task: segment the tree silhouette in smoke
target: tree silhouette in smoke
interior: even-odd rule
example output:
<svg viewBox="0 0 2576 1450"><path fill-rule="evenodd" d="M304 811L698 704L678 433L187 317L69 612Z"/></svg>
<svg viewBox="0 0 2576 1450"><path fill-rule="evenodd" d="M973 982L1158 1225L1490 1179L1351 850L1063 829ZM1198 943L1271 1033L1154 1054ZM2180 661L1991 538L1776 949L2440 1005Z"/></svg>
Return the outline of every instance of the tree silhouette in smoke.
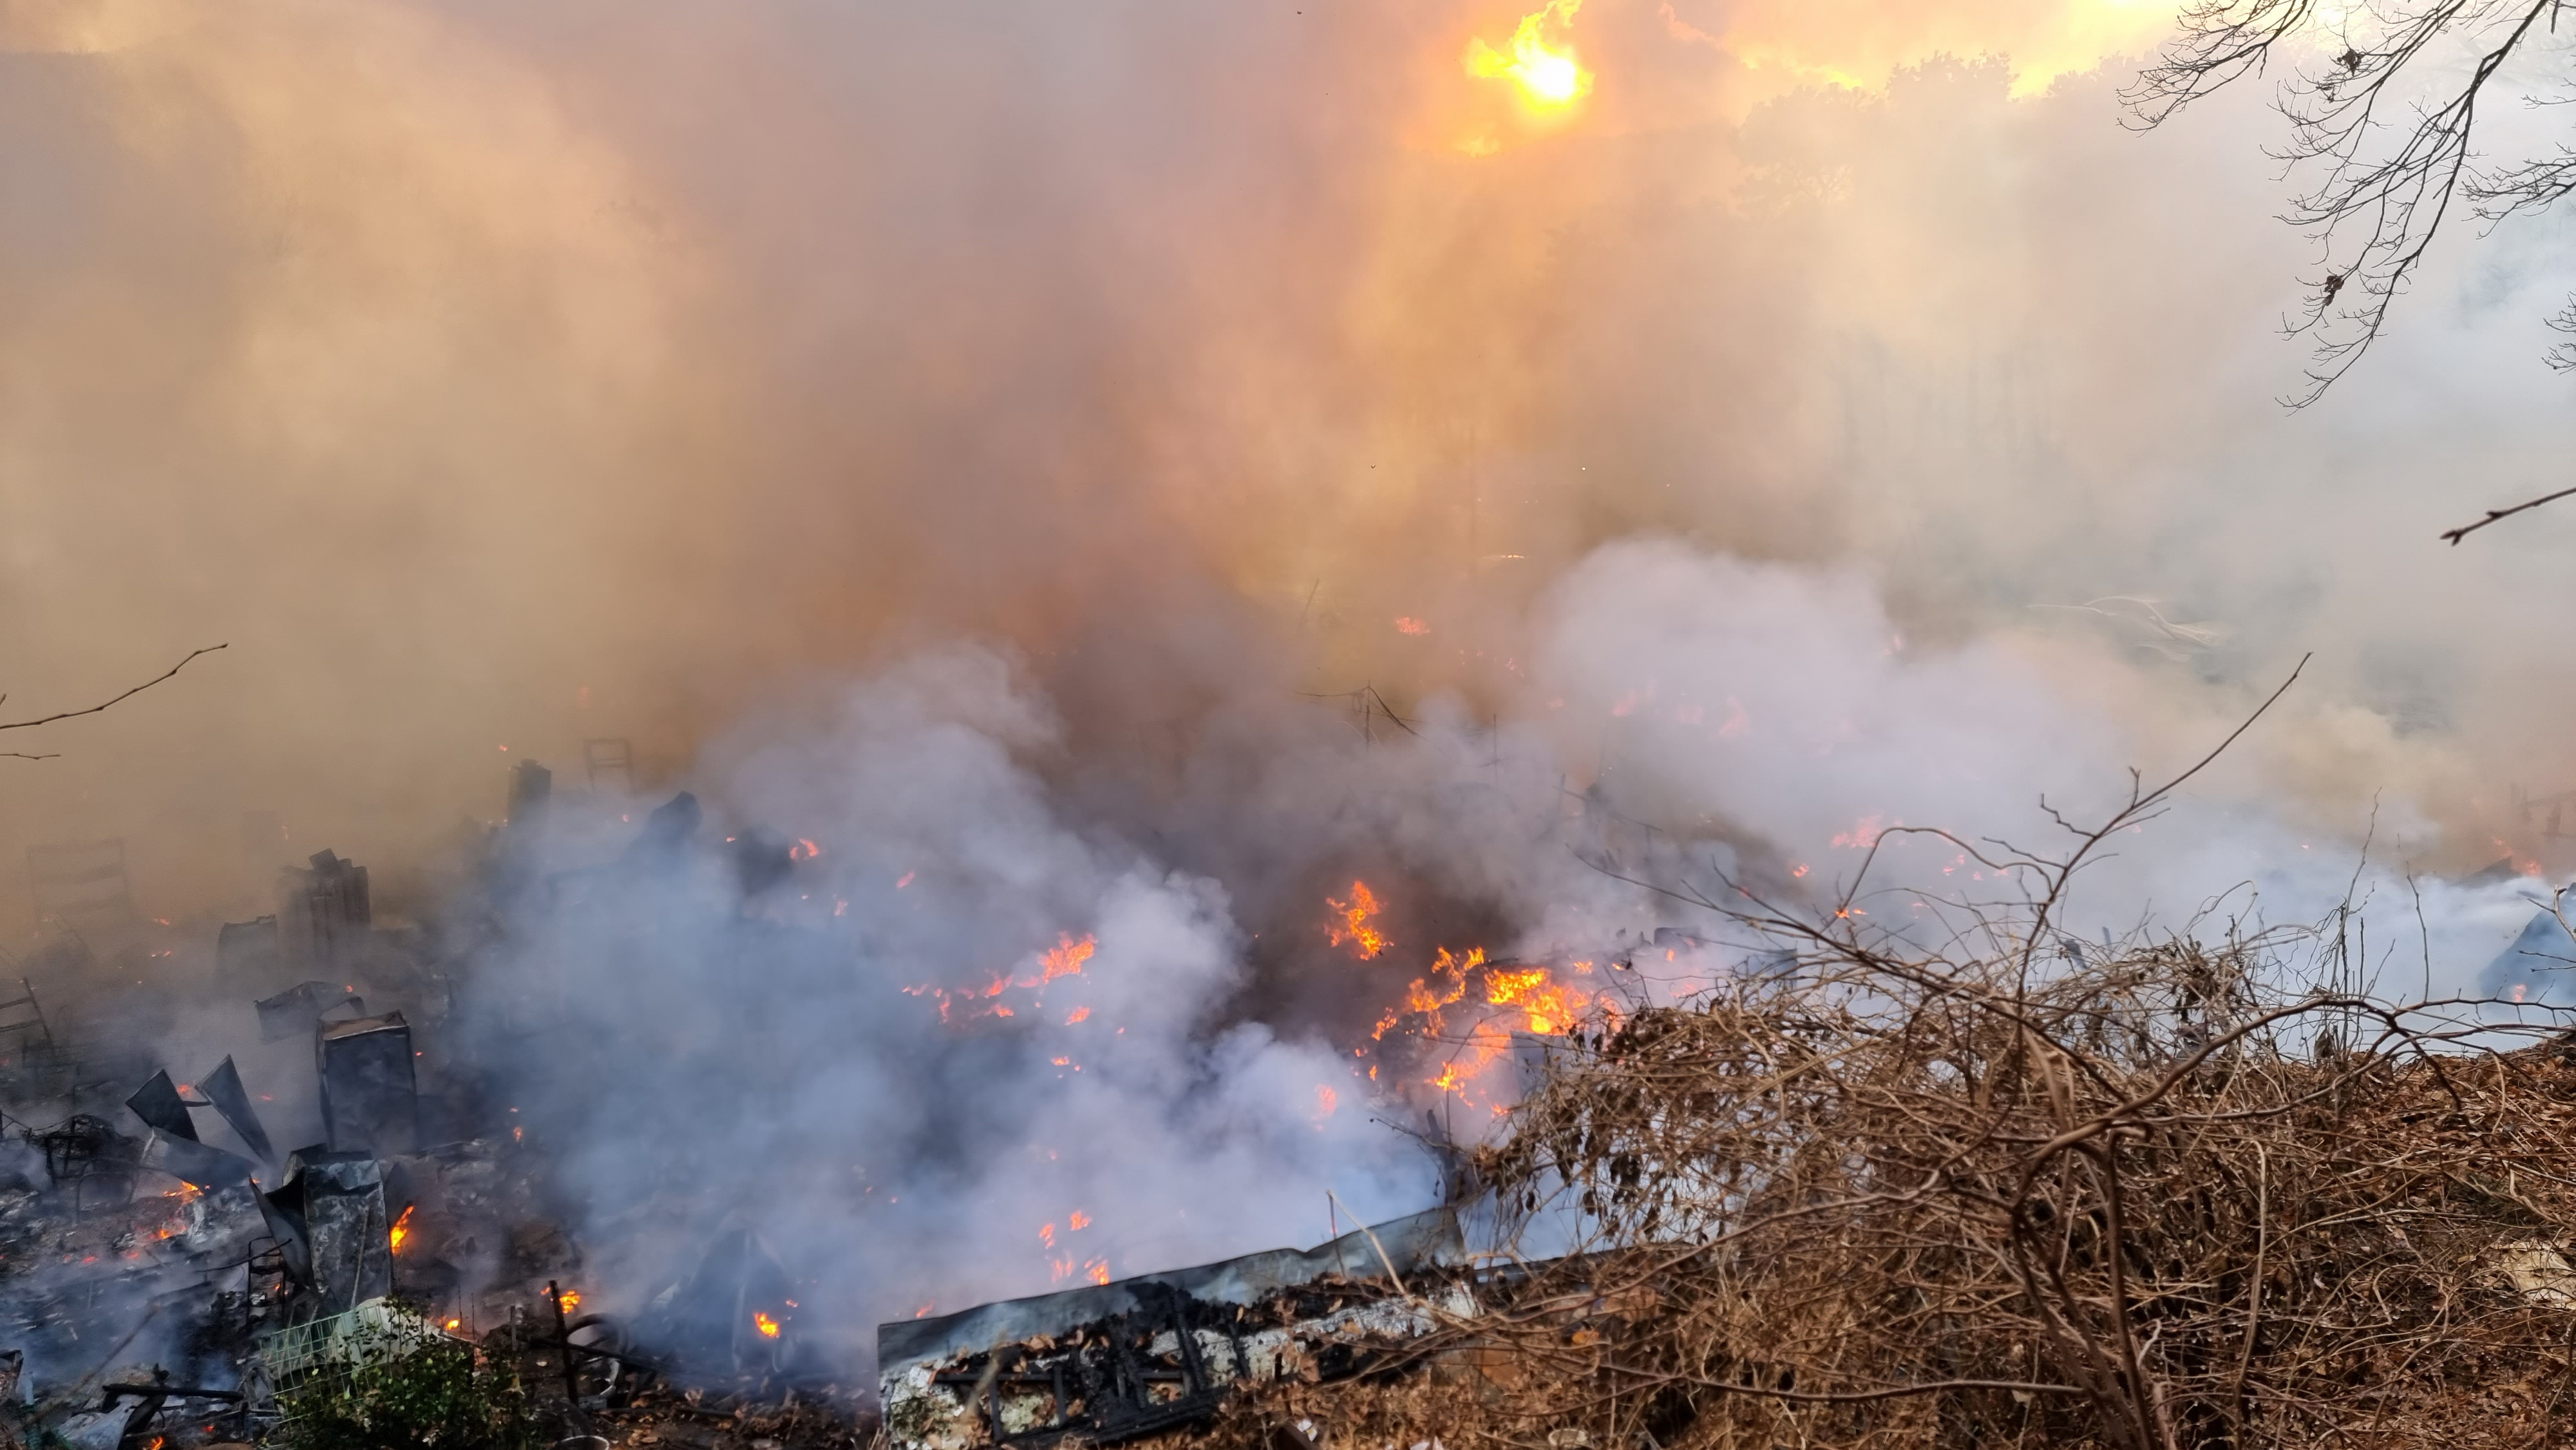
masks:
<svg viewBox="0 0 2576 1450"><path fill-rule="evenodd" d="M2549 207L2576 189L2576 148L2562 144L2554 154L2481 167L2472 149L2482 103L2512 83L2511 65L2548 48L2562 0L2396 0L2329 18L2314 0L2200 0L2182 9L2178 33L2124 96L2143 127L2160 125L2187 106L2248 75L2266 73L2277 53L2313 38L2331 58L2283 83L2278 104L2292 131L2280 158L2315 179L2286 214L2320 244L2327 268L2290 333L2310 337L2314 349L2304 388L2287 400L2294 408L2315 401L2382 335L2392 307L2457 203L2488 223ZM2576 340L2552 348L2550 366L2576 371ZM2552 324L2576 339L2576 297ZM2473 59L2455 74L2444 63L2462 46ZM2429 82L2429 95L2407 88L2417 78Z"/></svg>
<svg viewBox="0 0 2576 1450"><path fill-rule="evenodd" d="M2472 149L2482 102L2512 81L2508 67L2550 50L2563 0L2399 0L2327 17L2315 0L2198 0L2182 9L2178 33L2124 97L2143 126L2150 128L2245 75L2265 73L2278 50L2312 36L2342 44L2322 70L2303 70L2282 85L2278 105L2292 129L2282 160L2317 177L2285 216L2317 240L2328 266L2302 314L2284 327L2314 344L2304 387L2284 401L2294 408L2313 402L2358 361L2384 331L2391 309L2458 201L2470 215L2490 224L2547 209L2576 190L2576 144L2483 167ZM2571 487L2495 510L2439 536L2452 545L2490 524L2576 493ZM2576 295L2549 322L2566 338L2545 355L2554 370L2576 372ZM2429 78L2429 96L2401 89L2401 81ZM2444 64L2464 47L2471 61L2463 71ZM2571 93L2526 101L2564 105Z"/></svg>
<svg viewBox="0 0 2576 1450"><path fill-rule="evenodd" d="M129 689L97 705L20 721L0 723L0 731L21 730L100 713L175 676L191 662L200 656L228 648L228 643L196 649L161 675ZM0 758L35 760L57 758L58 753L35 753L8 751L0 753ZM7 695L0 692L0 702L5 702Z"/></svg>

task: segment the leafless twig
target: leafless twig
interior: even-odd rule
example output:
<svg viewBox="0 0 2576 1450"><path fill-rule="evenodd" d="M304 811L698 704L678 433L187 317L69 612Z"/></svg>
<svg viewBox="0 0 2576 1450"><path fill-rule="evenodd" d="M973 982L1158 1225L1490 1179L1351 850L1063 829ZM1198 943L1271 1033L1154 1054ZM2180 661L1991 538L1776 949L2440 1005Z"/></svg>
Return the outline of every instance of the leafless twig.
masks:
<svg viewBox="0 0 2576 1450"><path fill-rule="evenodd" d="M2482 519L2468 525L2444 531L2439 537L2455 547L2467 535L2505 518L2576 494L2576 486L2538 497L2508 508L2488 510Z"/></svg>
<svg viewBox="0 0 2576 1450"><path fill-rule="evenodd" d="M30 728L100 713L175 676L191 662L200 656L228 648L228 644L220 643L216 646L197 648L162 674L131 688L100 704L85 708L60 712L48 716L13 722L0 723L0 731ZM26 756L13 754L17 758L41 759L53 756ZM0 693L0 701L5 701L6 695Z"/></svg>

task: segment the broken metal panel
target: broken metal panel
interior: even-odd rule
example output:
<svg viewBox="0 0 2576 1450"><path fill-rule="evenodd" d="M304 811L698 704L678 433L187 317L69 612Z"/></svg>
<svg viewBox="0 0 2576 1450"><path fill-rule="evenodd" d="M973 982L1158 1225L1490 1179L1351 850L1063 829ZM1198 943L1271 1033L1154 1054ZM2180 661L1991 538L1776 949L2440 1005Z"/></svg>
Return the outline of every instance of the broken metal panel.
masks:
<svg viewBox="0 0 2576 1450"><path fill-rule="evenodd" d="M1312 1251L1280 1250L1068 1292L983 1306L934 1320L899 1321L879 1327L880 1389L890 1435L901 1450L957 1450L1006 1442L1042 1445L1065 1439L1107 1445L1173 1429L1210 1418L1238 1385L1281 1378L1335 1379L1366 1368L1368 1345L1402 1342L1431 1332L1442 1313L1464 1318L1477 1308L1467 1285L1438 1271L1465 1257L1455 1214L1442 1209L1338 1238ZM1390 1263L1398 1276L1424 1276L1411 1295L1379 1276Z"/></svg>
<svg viewBox="0 0 2576 1450"><path fill-rule="evenodd" d="M415 1151L418 1145L416 1080L410 1030L400 1012L324 1026L317 1037L317 1062L321 1086L320 1098L328 1144L336 1152L365 1151L382 1156Z"/></svg>
<svg viewBox="0 0 2576 1450"><path fill-rule="evenodd" d="M278 1041L308 1035L333 1012L343 1012L351 1017L364 1016L364 999L340 986L309 980L254 1003L261 1023L262 1041Z"/></svg>
<svg viewBox="0 0 2576 1450"><path fill-rule="evenodd" d="M128 1098L126 1104L146 1125L164 1135L193 1142L198 1138L185 1103L165 1069L158 1071Z"/></svg>
<svg viewBox="0 0 2576 1450"><path fill-rule="evenodd" d="M229 1054L214 1071L203 1076L197 1085L227 1125L265 1163L275 1163L274 1151L241 1080L233 1059Z"/></svg>
<svg viewBox="0 0 2576 1450"><path fill-rule="evenodd" d="M289 1155L284 1184L262 1201L291 1273L318 1295L324 1312L342 1312L391 1292L391 1229L381 1165L371 1154L304 1149Z"/></svg>
<svg viewBox="0 0 2576 1450"><path fill-rule="evenodd" d="M143 1166L163 1171L203 1191L251 1181L254 1165L243 1157L196 1141L174 1137L155 1128L139 1157Z"/></svg>

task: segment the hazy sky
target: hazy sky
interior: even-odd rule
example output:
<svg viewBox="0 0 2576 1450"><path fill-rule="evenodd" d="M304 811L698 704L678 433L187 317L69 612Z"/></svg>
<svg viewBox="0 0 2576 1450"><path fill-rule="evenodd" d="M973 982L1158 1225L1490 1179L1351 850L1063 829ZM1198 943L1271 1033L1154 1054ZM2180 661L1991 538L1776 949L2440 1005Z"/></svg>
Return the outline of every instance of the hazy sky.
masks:
<svg viewBox="0 0 2576 1450"><path fill-rule="evenodd" d="M2115 93L2165 24L2158 6L2101 0L1968 4L1589 0L1558 30L1595 79L1580 104L1542 118L1460 64L1470 37L1507 42L1514 6L1115 3L1068 6L122 5L0 9L0 507L7 511L0 641L12 707L87 703L217 639L233 649L113 714L46 734L62 760L10 763L6 843L123 834L158 910L246 909L239 816L278 810L298 852L330 843L398 870L461 818L498 814L503 768L530 755L572 770L582 736L629 736L657 779L677 776L706 737L868 662L962 635L1016 646L1092 750L1229 700L1373 683L1408 700L1446 684L1493 705L1531 600L1595 544L1647 530L1738 557L1848 567L1923 644L2088 631L2192 729L2317 651L2278 784L2329 827L2355 831L2373 791L2417 794L2451 865L2486 852L2505 788L2562 784L2563 676L2551 668L2573 517L2542 515L2448 551L2434 532L2552 481L2564 386L2539 366L2544 317L2570 285L2550 220L2447 241L2380 354L2318 408L2284 415L2303 354L2274 335L2314 257L2276 220L2275 121L2252 88L2153 136L2124 131ZM2177 662L2156 616L2212 630Z"/></svg>

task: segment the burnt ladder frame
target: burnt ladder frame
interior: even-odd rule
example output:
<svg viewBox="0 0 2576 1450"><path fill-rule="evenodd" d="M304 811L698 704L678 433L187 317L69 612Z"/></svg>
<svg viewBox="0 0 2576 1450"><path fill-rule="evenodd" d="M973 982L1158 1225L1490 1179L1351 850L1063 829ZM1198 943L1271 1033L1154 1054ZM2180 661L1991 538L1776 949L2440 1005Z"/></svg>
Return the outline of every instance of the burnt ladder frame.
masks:
<svg viewBox="0 0 2576 1450"><path fill-rule="evenodd" d="M994 1350L999 1366L991 1375L959 1371L933 1375L933 1384L982 1389L980 1411L991 1444L1044 1444L1076 1431L1088 1431L1087 1443L1109 1445L1202 1420L1218 1408L1226 1391L1250 1378L1249 1356L1242 1334L1243 1309L1232 1305L1221 1323L1231 1348L1233 1372L1229 1382L1220 1386L1210 1375L1188 1312L1200 1302L1183 1291L1144 1283L1138 1310L1112 1319L1106 1327L1108 1363L1095 1367L1084 1345L1052 1361L1043 1374L1013 1373L1025 1352L1016 1344ZM1012 1435L1003 1426L1001 1394L1004 1385L1047 1388L1054 1408L1047 1424ZM1175 1333L1179 1371L1150 1367L1137 1352L1167 1326ZM1081 1381L1079 1391L1086 1410L1079 1420L1069 1415L1068 1370ZM1158 1404L1151 1399L1151 1386L1178 1381L1183 1387L1179 1398Z"/></svg>

